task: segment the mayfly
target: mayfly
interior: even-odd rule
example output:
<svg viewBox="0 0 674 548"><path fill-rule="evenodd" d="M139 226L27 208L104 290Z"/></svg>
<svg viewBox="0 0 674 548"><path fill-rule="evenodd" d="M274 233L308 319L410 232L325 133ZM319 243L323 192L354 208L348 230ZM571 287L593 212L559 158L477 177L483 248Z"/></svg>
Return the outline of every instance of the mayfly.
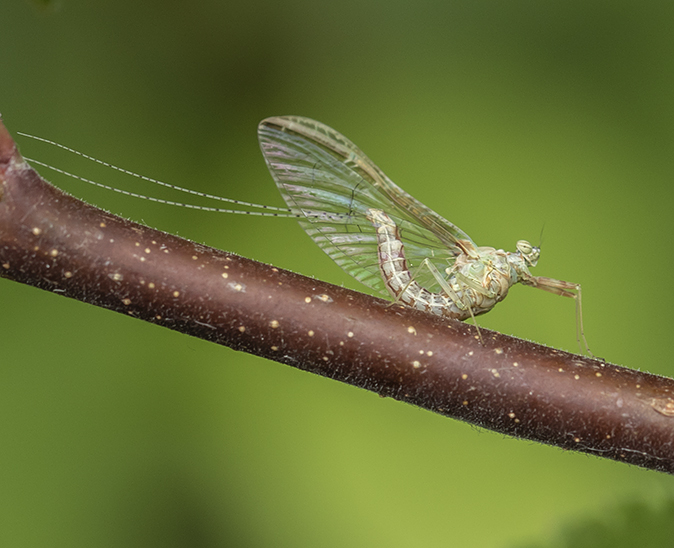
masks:
<svg viewBox="0 0 674 548"><path fill-rule="evenodd" d="M320 248L348 273L362 283L380 293L389 293L395 301L435 315L462 320L484 314L505 298L511 286L520 283L576 300L577 334L589 352L582 325L581 288L579 284L530 274L529 268L536 266L541 249L525 240L518 241L514 253L476 245L467 234L397 186L350 140L324 124L305 117L283 116L267 118L259 124L258 134L262 155L289 209L266 206L205 194L141 176L145 180L195 195L264 210L255 212L184 204L156 198L148 198L163 203L220 212L297 218L301 226ZM136 197L148 197L107 186L57 169L65 174L105 188ZM131 173L53 142L37 138L126 173ZM40 165L55 169L43 163L30 160Z"/></svg>

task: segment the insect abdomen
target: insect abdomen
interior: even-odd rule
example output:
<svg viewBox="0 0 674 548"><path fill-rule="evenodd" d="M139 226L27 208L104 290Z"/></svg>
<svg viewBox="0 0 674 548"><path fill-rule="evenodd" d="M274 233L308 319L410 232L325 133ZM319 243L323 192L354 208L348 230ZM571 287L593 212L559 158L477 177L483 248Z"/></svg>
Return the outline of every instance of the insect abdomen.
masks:
<svg viewBox="0 0 674 548"><path fill-rule="evenodd" d="M422 310L433 314L463 320L471 316L469 311L459 308L453 300L443 292L433 293L422 287L414 280L407 265L404 253L404 247L396 224L384 211L376 209L369 209L366 216L376 229L377 233L379 267L386 286L389 291L396 300L416 309Z"/></svg>

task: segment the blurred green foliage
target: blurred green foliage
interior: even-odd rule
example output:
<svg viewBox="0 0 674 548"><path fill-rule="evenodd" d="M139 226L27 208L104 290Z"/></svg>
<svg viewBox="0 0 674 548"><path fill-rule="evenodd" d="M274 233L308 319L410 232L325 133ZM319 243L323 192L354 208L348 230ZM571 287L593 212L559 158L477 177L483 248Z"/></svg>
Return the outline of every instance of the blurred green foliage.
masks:
<svg viewBox="0 0 674 548"><path fill-rule="evenodd" d="M560 537L551 543L527 545L527 548L591 548L632 548L636 546L643 548L670 548L674 539L674 500L669 500L657 506L643 502L627 502L598 516L586 517L564 525L561 530Z"/></svg>
<svg viewBox="0 0 674 548"><path fill-rule="evenodd" d="M26 0L39 10L55 9L59 5L57 1L53 0Z"/></svg>
<svg viewBox="0 0 674 548"><path fill-rule="evenodd" d="M594 351L609 361L673 376L667 341L672 330L672 254L666 250L673 223L674 6L671 2L391 1L176 2L63 0L53 9L37 11L29 1L1 2L0 107L6 127L51 138L127 168L177 184L245 200L282 205L256 145L257 121L269 115L298 114L321 120L351 138L397 183L466 231L479 244L512 249L520 237L535 241L545 223L543 251L537 274L583 283L586 334ZM636 539L672 533L663 511L671 512L671 477L502 437L274 363L270 363L0 279L0 417L0 545L16 547L195 546L448 546L495 547L542 545L602 546L628 528ZM293 221L216 216L127 199L48 175L57 185L106 209L201 242L364 291L319 251ZM480 320L482 326L576 351L573 302L519 286L505 302ZM19 138L22 153L106 183L173 197ZM604 520L618 501L649 502L619 523Z"/></svg>

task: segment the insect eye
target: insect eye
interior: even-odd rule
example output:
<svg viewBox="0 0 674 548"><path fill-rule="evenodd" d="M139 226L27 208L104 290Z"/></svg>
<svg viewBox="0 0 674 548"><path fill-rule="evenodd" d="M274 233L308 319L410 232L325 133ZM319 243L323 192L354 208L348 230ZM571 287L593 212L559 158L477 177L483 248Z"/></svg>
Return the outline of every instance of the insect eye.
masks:
<svg viewBox="0 0 674 548"><path fill-rule="evenodd" d="M517 249L521 254L527 263L532 266L536 266L538 259L540 255L540 248L532 246L529 242L524 240L517 241Z"/></svg>
<svg viewBox="0 0 674 548"><path fill-rule="evenodd" d="M528 255L532 253L533 249L532 245L527 241L523 240L521 240L517 242L516 246L518 251L523 255Z"/></svg>

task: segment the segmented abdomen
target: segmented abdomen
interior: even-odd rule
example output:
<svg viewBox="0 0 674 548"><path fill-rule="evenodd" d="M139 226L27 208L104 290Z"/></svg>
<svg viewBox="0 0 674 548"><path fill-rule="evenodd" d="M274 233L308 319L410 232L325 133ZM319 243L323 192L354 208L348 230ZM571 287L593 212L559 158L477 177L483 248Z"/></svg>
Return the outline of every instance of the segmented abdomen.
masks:
<svg viewBox="0 0 674 548"><path fill-rule="evenodd" d="M407 265L404 253L404 247L396 224L384 211L376 209L368 209L367 217L376 229L378 245L379 267L387 288L395 299L413 308L421 310L437 315L462 320L470 318L470 311L466 308L460 308L445 292L433 293L422 287L413 279Z"/></svg>

